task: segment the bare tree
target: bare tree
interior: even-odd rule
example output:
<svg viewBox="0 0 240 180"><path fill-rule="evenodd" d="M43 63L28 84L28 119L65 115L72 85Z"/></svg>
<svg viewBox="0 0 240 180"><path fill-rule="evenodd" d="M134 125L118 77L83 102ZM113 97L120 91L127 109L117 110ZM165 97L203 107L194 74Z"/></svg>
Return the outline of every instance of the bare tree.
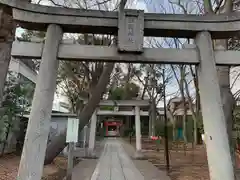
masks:
<svg viewBox="0 0 240 180"><path fill-rule="evenodd" d="M233 2L232 0L228 0L222 1L224 0L214 1L209 0L199 1L201 0L193 1L169 0L170 6L168 10L165 5L165 7L161 6L163 11L174 13L176 12L186 14L192 13L195 14L211 14L218 13L216 14L225 13L229 13L234 10L233 9ZM232 114L234 107L235 103L230 87L229 75L230 71L230 67L226 67L221 66L217 67L218 71L219 81L220 86L222 99L227 126L227 130L229 138L229 142L231 147L232 153L233 156L234 154L234 149L231 136L232 132L232 124L233 118ZM227 40L216 40L214 44L215 49L228 49L227 42ZM172 39L168 39L169 42ZM195 86L197 87L197 85L195 82Z"/></svg>
<svg viewBox="0 0 240 180"><path fill-rule="evenodd" d="M75 65L71 66L69 62L65 62L65 68L70 65L70 71L67 72L67 74L72 74L70 79L70 83L65 81L65 89L68 95L74 111L78 116L80 120L79 127L79 133L88 122L99 103L106 90L108 84L114 67L114 63L106 63L106 66L102 63L93 63L85 62L81 63L79 67ZM109 0L105 1L86 1L82 0L70 1L65 0L61 2L58 2L53 0L49 0L53 5L58 6L65 6L69 7L89 9L110 10L116 10L119 5L120 1L117 1L116 4L110 4L111 2ZM58 154L65 148L66 144L65 142L66 138L66 130L58 136L54 138L47 148L45 160L45 164L51 163ZM81 93L84 88L89 91L89 99L87 105L83 106L82 101L76 101L75 97L79 97L79 93ZM92 40L89 40L89 35L84 35L84 44L90 45L91 44L96 45L96 38L93 34ZM106 39L113 39L111 38L106 38L106 36L102 36L103 43L100 43L100 45L109 45L117 41L108 41L110 40L103 41ZM72 68L76 69L77 74L83 69L83 75L79 80L79 76L75 73L71 73ZM77 96L71 92L72 90L69 85L73 85L78 92ZM91 82L90 84L87 82Z"/></svg>

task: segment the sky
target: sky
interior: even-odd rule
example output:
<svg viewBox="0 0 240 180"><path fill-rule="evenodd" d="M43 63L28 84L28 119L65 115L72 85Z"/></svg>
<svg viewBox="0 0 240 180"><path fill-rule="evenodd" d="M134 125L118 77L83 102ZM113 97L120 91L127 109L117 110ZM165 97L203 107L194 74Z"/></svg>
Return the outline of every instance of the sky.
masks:
<svg viewBox="0 0 240 180"><path fill-rule="evenodd" d="M146 10L145 11L145 12L154 13L173 13L173 6L176 14L177 13L183 14L181 13L183 13L181 8L180 8L176 5L171 6L169 2L170 1L174 3L174 2L178 2L180 0L160 0L162 1L156 0L140 0L140 2L138 2L138 6L137 8ZM240 67L233 67L235 68L231 68L230 74L230 78L231 90L234 95L240 88L240 76L239 78ZM182 0L181 1L181 2L186 9L187 9L189 13L194 14L198 13L199 12L198 8L199 9L198 5L195 3L198 1ZM168 93L170 94L175 92L175 89L179 88L175 80L167 89ZM193 83L190 84L190 89L194 89Z"/></svg>
<svg viewBox="0 0 240 180"><path fill-rule="evenodd" d="M182 13L182 10L175 5L170 5L168 1L169 0L160 0L162 1L156 0L133 0L131 6L131 8L144 10L145 12L158 13L173 13L173 7L176 12L174 13ZM233 93L240 89L240 78L238 78L238 73L240 69L238 67L231 70L230 81L232 82L230 83L235 82L235 84L232 88ZM178 89L178 85L176 81L173 80L172 83L167 86L167 94L171 94L177 91L175 90ZM186 6L191 13L196 13L196 5L195 3L189 4L191 5ZM16 32L17 37L18 35L19 37L24 30L20 28L18 28ZM65 98L55 96L55 102L64 100ZM45 0L41 0L43 1L41 3L45 5L49 5L48 1ZM193 83L191 83L190 86L190 90L193 89ZM186 2L188 0L182 0L182 2ZM159 106L162 106L162 102L160 102ZM161 42L161 38L157 40ZM112 2L116 1L118 0L112 0ZM173 2L178 0L171 0ZM112 6L110 2L109 7ZM59 0L60 3L63 0ZM94 3L94 0L90 2ZM147 41L145 37L145 42ZM237 78L236 82L235 78ZM130 2L130 0L127 1ZM183 4L186 5L186 4L187 3ZM146 47L146 42L145 45Z"/></svg>

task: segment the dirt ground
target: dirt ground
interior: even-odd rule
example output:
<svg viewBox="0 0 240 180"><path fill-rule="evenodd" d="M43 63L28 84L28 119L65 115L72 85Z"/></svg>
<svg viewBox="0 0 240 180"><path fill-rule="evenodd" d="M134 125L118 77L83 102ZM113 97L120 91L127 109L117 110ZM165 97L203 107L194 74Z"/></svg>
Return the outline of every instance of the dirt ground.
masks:
<svg viewBox="0 0 240 180"><path fill-rule="evenodd" d="M186 154L184 151L180 150L179 151L171 150L169 154L170 158L170 169L169 176L170 176L172 180L209 180L209 174L208 169L207 160L205 155L200 148L195 150L194 153L191 151L186 151ZM145 155L148 159L151 162L157 167L162 170L166 170L166 166L164 154L164 150L160 150L159 152L149 150L144 152Z"/></svg>
<svg viewBox="0 0 240 180"><path fill-rule="evenodd" d="M188 144L186 148L181 144L180 143L178 147L174 146L169 152L170 160L170 167L169 176L170 176L172 180L210 180L209 175L207 160L206 152L204 147L203 145L199 145L194 148L193 150L192 145L193 144ZM146 158L153 164L161 170L167 171L166 170L165 155L164 148L163 144L159 145L159 151L157 151L157 148L156 143L150 140L144 139L142 143L142 146L143 152ZM135 146L134 139L131 144ZM169 145L171 149L171 144L169 144Z"/></svg>
<svg viewBox="0 0 240 180"><path fill-rule="evenodd" d="M18 165L19 165L20 157L15 155L16 154L7 154L0 158L0 180L15 180L17 175ZM44 167L44 171L43 175L42 180L62 180L63 178L66 174L67 163L67 159L64 157L57 157L52 164L50 164Z"/></svg>

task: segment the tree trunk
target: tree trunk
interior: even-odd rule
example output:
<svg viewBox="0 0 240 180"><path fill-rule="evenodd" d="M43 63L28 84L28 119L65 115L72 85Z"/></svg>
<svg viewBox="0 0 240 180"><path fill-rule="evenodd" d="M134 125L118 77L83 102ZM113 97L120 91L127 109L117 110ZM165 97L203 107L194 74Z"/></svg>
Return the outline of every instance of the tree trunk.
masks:
<svg viewBox="0 0 240 180"><path fill-rule="evenodd" d="M173 130L172 129L173 136L173 141L176 141L176 117L175 115L173 122L172 120Z"/></svg>
<svg viewBox="0 0 240 180"><path fill-rule="evenodd" d="M185 69L184 65L181 65L180 68L181 79L180 80L180 86L181 100L182 98L181 103L183 103L183 114L182 118L183 130L183 134L184 142L187 143L187 136L186 129L187 117L187 113L186 100L184 90L184 85L185 73Z"/></svg>
<svg viewBox="0 0 240 180"><path fill-rule="evenodd" d="M149 137L153 136L152 135L152 107L151 109L152 105L151 104L149 111Z"/></svg>
<svg viewBox="0 0 240 180"><path fill-rule="evenodd" d="M0 107L2 106L3 96L4 87L5 81L7 75L9 64L11 57L11 51L12 43L14 39L15 33L15 25L13 21L12 17L8 11L4 8L0 9L0 52Z"/></svg>
<svg viewBox="0 0 240 180"><path fill-rule="evenodd" d="M21 155L24 143L25 136L28 122L28 119L26 119L22 117L20 117L19 131L18 131L16 147L16 153L19 155Z"/></svg>
<svg viewBox="0 0 240 180"><path fill-rule="evenodd" d="M154 136L156 135L155 131L156 117L156 99L154 98L152 98L150 108L149 124L149 129L150 135L148 136Z"/></svg>
<svg viewBox="0 0 240 180"><path fill-rule="evenodd" d="M174 117L173 111L172 113L169 107L167 110L167 117L170 121L172 123L173 129L172 134L173 132L173 139L171 140L176 141L176 114Z"/></svg>
<svg viewBox="0 0 240 180"><path fill-rule="evenodd" d="M4 154L4 153L6 146L8 143L8 139L10 131L10 125L9 123L6 131L5 141L4 139L4 141L2 150L1 154L1 158Z"/></svg>
<svg viewBox="0 0 240 180"><path fill-rule="evenodd" d="M87 104L79 115L80 122L79 125L79 131L81 131L88 122L99 103L105 91L110 79L110 76L112 72L114 65L114 63L108 63L104 69L99 80L97 85L93 91L90 99ZM58 157L59 153L61 153L66 146L66 130L63 132L58 136L54 137L52 141L47 148L46 153L44 165L51 163L57 155Z"/></svg>
<svg viewBox="0 0 240 180"><path fill-rule="evenodd" d="M198 126L197 122L198 123L197 121L200 121L201 121L202 117L201 118L200 107L201 107L200 102L200 97L199 90L198 81L197 68L195 65L195 74L194 81L196 93L196 114L197 120L195 123L194 121L194 129L195 133L194 131L195 140L196 140L195 144L197 144L199 136L198 138Z"/></svg>
<svg viewBox="0 0 240 180"><path fill-rule="evenodd" d="M188 99L188 103L189 107L188 107L192 114L193 124L194 122L193 133L193 145L196 145L197 141L197 117L193 107L193 104L190 94L188 87L188 83L187 83L186 79L184 79L186 94ZM196 85L195 86L196 88Z"/></svg>

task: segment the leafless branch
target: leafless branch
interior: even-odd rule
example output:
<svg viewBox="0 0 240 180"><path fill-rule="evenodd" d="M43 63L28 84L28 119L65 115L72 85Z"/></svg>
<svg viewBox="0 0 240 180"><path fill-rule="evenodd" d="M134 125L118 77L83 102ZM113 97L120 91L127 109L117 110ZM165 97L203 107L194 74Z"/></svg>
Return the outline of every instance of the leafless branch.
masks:
<svg viewBox="0 0 240 180"><path fill-rule="evenodd" d="M184 14L187 14L187 9L183 6L185 5L181 4L181 0L179 0L176 2L174 2L170 0L168 0L170 4L174 4L181 8L183 10ZM172 6L172 8L174 12L174 8Z"/></svg>
<svg viewBox="0 0 240 180"><path fill-rule="evenodd" d="M231 89L232 89L236 82L239 78L240 77L240 73L238 73L238 74L235 78L230 88Z"/></svg>
<svg viewBox="0 0 240 180"><path fill-rule="evenodd" d="M214 12L212 6L211 0L204 0L204 5L203 3L204 7L205 14L213 14Z"/></svg>
<svg viewBox="0 0 240 180"><path fill-rule="evenodd" d="M65 6L57 3L53 0L47 0L50 2L55 6L66 8L68 7Z"/></svg>
<svg viewBox="0 0 240 180"><path fill-rule="evenodd" d="M121 0L119 8L120 11L123 11L127 2L127 0Z"/></svg>

